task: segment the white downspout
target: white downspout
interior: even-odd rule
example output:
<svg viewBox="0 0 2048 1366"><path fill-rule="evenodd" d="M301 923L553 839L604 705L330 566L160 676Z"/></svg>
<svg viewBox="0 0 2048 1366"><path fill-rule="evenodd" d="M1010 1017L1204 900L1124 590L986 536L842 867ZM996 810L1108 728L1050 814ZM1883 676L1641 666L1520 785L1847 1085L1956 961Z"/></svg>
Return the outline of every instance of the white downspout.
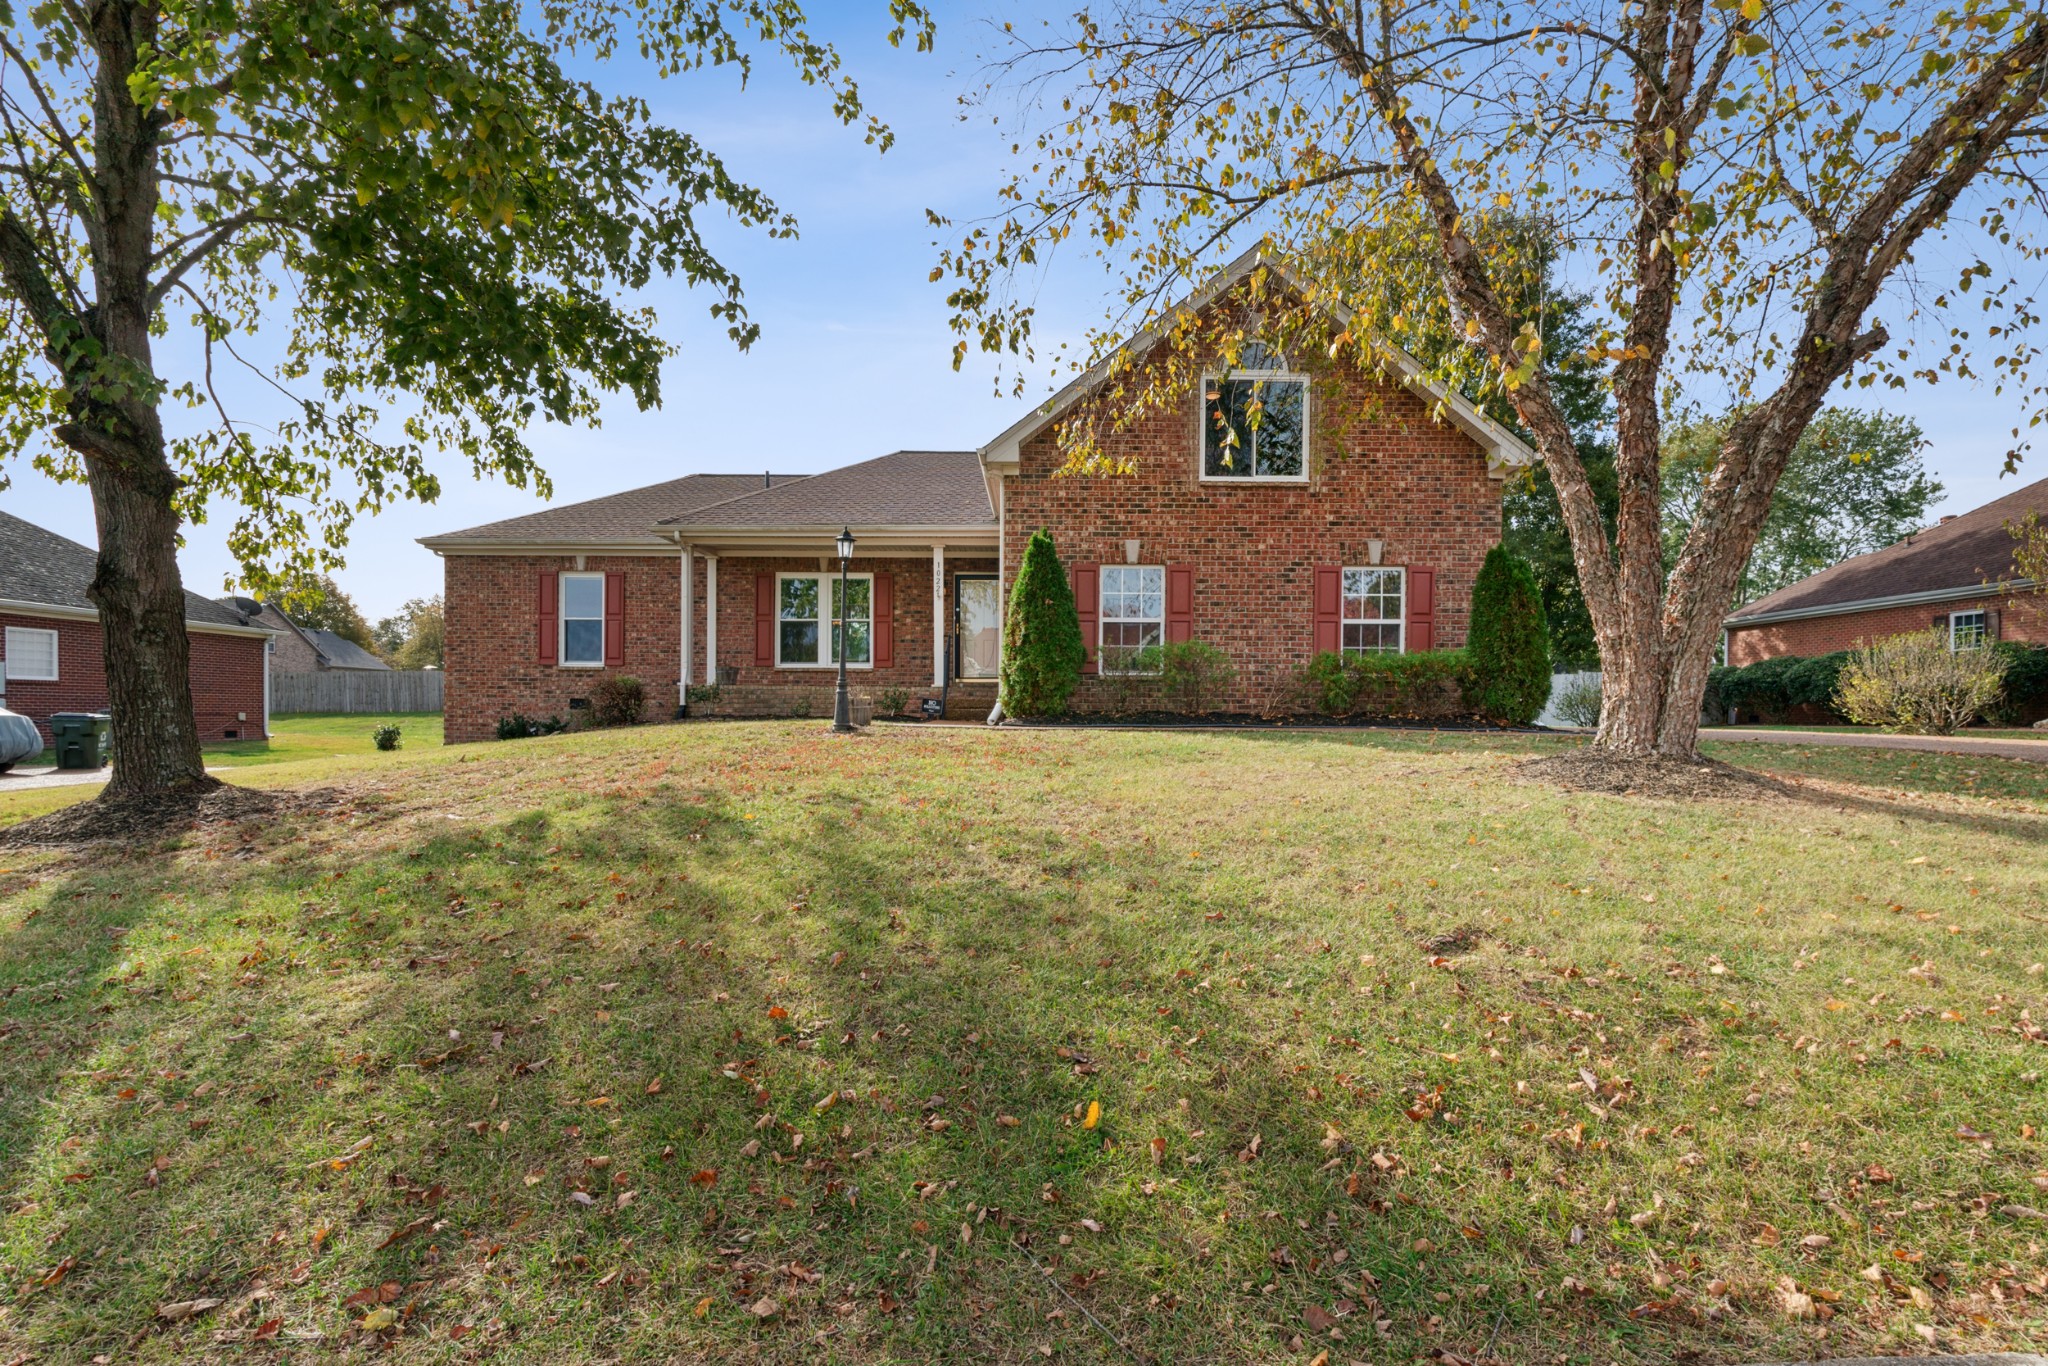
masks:
<svg viewBox="0 0 2048 1366"><path fill-rule="evenodd" d="M691 680L693 646L692 631L693 619L692 607L694 550L688 543L679 543L680 561L679 584L680 614L679 643L680 647L678 716L686 714Z"/></svg>
<svg viewBox="0 0 2048 1366"><path fill-rule="evenodd" d="M717 662L718 636L718 556L706 553L706 660L705 679L708 684L715 686L719 679Z"/></svg>
<svg viewBox="0 0 2048 1366"><path fill-rule="evenodd" d="M943 544L934 544L932 554L933 576L933 603L934 687L943 689L946 684L946 622L944 548Z"/></svg>

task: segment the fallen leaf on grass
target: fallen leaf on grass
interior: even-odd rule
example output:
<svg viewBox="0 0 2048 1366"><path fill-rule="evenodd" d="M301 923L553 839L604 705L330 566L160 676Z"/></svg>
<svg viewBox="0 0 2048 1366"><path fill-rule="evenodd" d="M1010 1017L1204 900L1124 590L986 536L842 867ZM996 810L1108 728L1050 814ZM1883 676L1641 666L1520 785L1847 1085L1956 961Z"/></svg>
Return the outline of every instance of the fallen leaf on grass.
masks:
<svg viewBox="0 0 2048 1366"><path fill-rule="evenodd" d="M207 1312L218 1307L223 1301L217 1298L203 1298L193 1300L170 1303L160 1306L156 1312L158 1317L168 1322L179 1322Z"/></svg>
<svg viewBox="0 0 2048 1366"><path fill-rule="evenodd" d="M708 1187L716 1182L718 1175L717 1169L705 1169L695 1172L690 1178L690 1184Z"/></svg>
<svg viewBox="0 0 2048 1366"><path fill-rule="evenodd" d="M376 1333L392 1327L399 1321L399 1313L395 1309L384 1307L375 1310L365 1316L358 1326L364 1333Z"/></svg>
<svg viewBox="0 0 2048 1366"><path fill-rule="evenodd" d="M394 1280L360 1289L344 1300L342 1308L347 1309L364 1304L389 1303L395 1300L400 1292L401 1287L399 1282Z"/></svg>
<svg viewBox="0 0 2048 1366"><path fill-rule="evenodd" d="M1001 1114L996 1117L996 1122L1000 1127L1011 1128L1018 1127L1021 1123L1020 1119L1007 1114Z"/></svg>
<svg viewBox="0 0 2048 1366"><path fill-rule="evenodd" d="M1087 1111L1082 1123L1082 1128L1091 1130L1097 1127L1101 1117L1101 1107L1098 1101L1089 1101Z"/></svg>
<svg viewBox="0 0 2048 1366"><path fill-rule="evenodd" d="M1304 1312L1304 1319L1310 1331L1320 1334L1327 1332L1337 1324L1337 1318L1319 1305L1310 1304Z"/></svg>
<svg viewBox="0 0 2048 1366"><path fill-rule="evenodd" d="M282 1318L273 1318L262 1323L252 1330L251 1339L257 1341L267 1341L276 1337L282 1328Z"/></svg>
<svg viewBox="0 0 2048 1366"><path fill-rule="evenodd" d="M780 1307L777 1301L771 1297L764 1296L749 1306L749 1313L758 1319L764 1320L773 1316L778 1313Z"/></svg>
<svg viewBox="0 0 2048 1366"><path fill-rule="evenodd" d="M388 1248L409 1238L427 1228L432 1221L431 1216L423 1216L393 1230L378 1246L377 1250Z"/></svg>
<svg viewBox="0 0 2048 1366"><path fill-rule="evenodd" d="M2029 1206L2015 1203L2002 1206L2000 1212L2010 1218L2027 1220L2048 1221L2048 1212Z"/></svg>

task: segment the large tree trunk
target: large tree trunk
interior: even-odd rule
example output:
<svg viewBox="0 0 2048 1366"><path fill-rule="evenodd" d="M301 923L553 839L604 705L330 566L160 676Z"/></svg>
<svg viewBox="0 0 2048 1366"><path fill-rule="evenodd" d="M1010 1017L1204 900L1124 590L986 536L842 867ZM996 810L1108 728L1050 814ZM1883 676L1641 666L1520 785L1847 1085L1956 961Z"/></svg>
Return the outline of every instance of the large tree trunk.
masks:
<svg viewBox="0 0 2048 1366"><path fill-rule="evenodd" d="M86 460L98 531L99 555L89 595L100 612L115 764L102 799L114 801L185 786L212 787L216 782L205 776L191 693L184 592L175 556L178 520L170 499L176 483L159 442L154 450L137 449L122 463L95 456Z"/></svg>
<svg viewBox="0 0 2048 1366"><path fill-rule="evenodd" d="M216 784L204 773L192 703L184 593L176 559L178 520L173 501L179 480L169 464L159 410L162 386L153 369L150 332L153 237L159 200L161 110L138 104L129 84L138 56L156 45L157 16L153 6L108 0L94 12L93 32L99 60L94 87L94 176L101 231L91 244L95 292L84 325L105 356L112 383L75 386L70 419L57 434L82 456L93 497L100 549L89 595L100 611L115 763L103 802Z"/></svg>

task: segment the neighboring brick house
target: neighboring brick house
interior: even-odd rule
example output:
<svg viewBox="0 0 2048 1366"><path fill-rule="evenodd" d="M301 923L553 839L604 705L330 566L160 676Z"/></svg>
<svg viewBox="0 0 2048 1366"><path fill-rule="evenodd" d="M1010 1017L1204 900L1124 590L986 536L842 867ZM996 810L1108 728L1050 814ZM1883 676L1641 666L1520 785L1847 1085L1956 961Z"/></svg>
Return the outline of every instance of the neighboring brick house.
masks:
<svg viewBox="0 0 2048 1366"><path fill-rule="evenodd" d="M241 596L231 596L215 600L236 614L244 624L260 626L276 633L270 666L273 674L303 674L334 671L389 672L391 665L353 642L330 631L300 625L272 603Z"/></svg>
<svg viewBox="0 0 2048 1366"><path fill-rule="evenodd" d="M2048 645L2048 600L2041 585L2017 577L2013 557L2016 541L2010 529L2033 512L2048 517L2048 480L2042 480L1968 513L1941 518L1939 523L1884 549L1853 557L1736 610L1724 622L1728 663L1741 666L1780 656L1810 657L1847 649L1863 641L1932 627L1945 633L1956 649L2002 639Z"/></svg>
<svg viewBox="0 0 2048 1366"><path fill-rule="evenodd" d="M1259 353L1104 442L1127 475L1059 478L1054 426L1107 372L1090 371L978 451L905 451L808 477L699 475L422 541L446 560L448 740L483 739L507 713L565 714L606 670L640 676L658 706L675 707L695 685L716 682L721 713L830 715L834 672L835 535L849 527L857 541L845 636L859 694L898 688L979 716L994 705L1003 605L1029 535L1048 528L1072 577L1089 660L1076 708L1109 706L1118 665L1134 648L1186 639L1206 640L1231 657L1237 677L1216 708L1269 712L1293 705L1299 671L1318 651L1445 649L1463 644L1471 587L1485 553L1500 538L1502 476L1534 454L1460 398L1427 385L1415 364L1391 382L1305 354L1293 366ZM1258 260L1247 255L1187 304L1220 311ZM1140 335L1130 349L1145 358L1157 342Z"/></svg>
<svg viewBox="0 0 2048 1366"><path fill-rule="evenodd" d="M62 711L103 711L108 707L102 636L97 610L85 594L96 570L96 551L5 513L0 513L0 678L4 678L4 705L34 720L48 743L50 715ZM238 613L190 592L185 595L195 717L201 741L268 739L269 693L265 659L272 632L243 622Z"/></svg>

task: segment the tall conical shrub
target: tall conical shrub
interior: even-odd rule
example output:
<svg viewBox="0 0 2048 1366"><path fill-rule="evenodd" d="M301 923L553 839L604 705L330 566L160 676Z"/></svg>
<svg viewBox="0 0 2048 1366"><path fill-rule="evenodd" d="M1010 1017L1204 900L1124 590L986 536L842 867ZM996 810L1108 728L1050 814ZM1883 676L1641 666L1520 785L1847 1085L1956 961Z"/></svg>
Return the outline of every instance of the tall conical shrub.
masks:
<svg viewBox="0 0 2048 1366"><path fill-rule="evenodd" d="M1042 527L1030 538L1016 576L1005 617L1001 679L1001 704L1008 714L1027 717L1062 714L1081 677L1084 654L1075 601L1069 579L1059 561L1051 535Z"/></svg>
<svg viewBox="0 0 2048 1366"><path fill-rule="evenodd" d="M1551 690L1551 665L1543 605L1534 573L1528 563L1501 544L1490 550L1475 582L1466 650L1468 670L1466 703L1484 717L1503 724L1527 725L1541 713Z"/></svg>

